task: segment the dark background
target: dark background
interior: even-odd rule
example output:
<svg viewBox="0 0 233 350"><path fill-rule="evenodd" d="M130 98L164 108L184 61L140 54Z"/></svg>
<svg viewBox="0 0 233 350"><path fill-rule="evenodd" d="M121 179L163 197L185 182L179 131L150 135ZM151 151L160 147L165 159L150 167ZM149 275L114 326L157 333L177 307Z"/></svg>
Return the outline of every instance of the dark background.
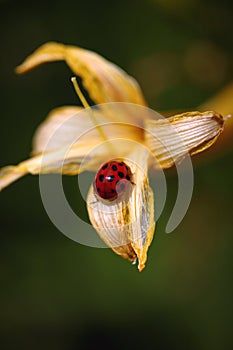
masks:
<svg viewBox="0 0 233 350"><path fill-rule="evenodd" d="M200 163L194 162L195 172L194 194L188 213L179 227L170 236L164 233L165 226L174 203L177 187L177 179L174 172L167 171L168 197L165 210L158 223L155 238L150 250L146 269L140 275L134 266L113 254L109 249L95 249L80 245L63 236L50 222L41 203L37 177L27 176L0 193L1 212L0 271L0 335L1 349L126 349L130 348L159 349L232 349L233 295L232 269L233 265L232 249L233 245L232 213L233 205L232 166L233 146L228 146L219 157L209 159L207 151L205 160ZM42 43L53 40L88 48L97 52L116 63L137 78L151 107L158 110L192 110L232 80L233 70L233 1L170 0L68 1L44 1L36 2L0 0L0 43L1 125L0 132L1 166L14 164L28 157L34 130L52 108L63 105L78 103L69 80L71 73L64 63L55 63L46 65L20 78L14 74L14 67ZM63 179L72 204L78 207L79 202L75 178Z"/></svg>

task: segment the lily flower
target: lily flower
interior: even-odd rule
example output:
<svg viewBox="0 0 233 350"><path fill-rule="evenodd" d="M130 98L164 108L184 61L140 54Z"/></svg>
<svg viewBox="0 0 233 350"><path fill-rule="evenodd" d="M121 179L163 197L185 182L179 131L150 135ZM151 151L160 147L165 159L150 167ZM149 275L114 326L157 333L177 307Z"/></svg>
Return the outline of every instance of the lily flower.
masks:
<svg viewBox="0 0 233 350"><path fill-rule="evenodd" d="M81 78L84 87L98 107L90 108L84 98L74 78L74 86L85 107L65 106L52 110L36 131L33 141L32 157L14 166L8 166L0 169L0 189L4 188L24 175L29 174L61 173L67 175L76 175L84 171L97 171L101 165L112 159L117 159L127 164L132 174L132 184L128 194L111 201L104 200L97 195L92 184L87 197L87 207L91 223L105 243L117 254L134 263L138 260L138 270L143 271L147 258L147 252L153 238L155 228L154 209L154 194L149 185L148 168L159 169L165 169L181 162L188 154L193 155L201 152L212 146L222 132L226 118L214 111L209 110L202 112L196 111L183 113L166 118L160 116L148 108L142 92L137 82L125 72L96 53L77 47L64 45L60 43L50 42L40 47L15 69L18 74L23 74L42 64L49 62L64 60L75 75Z"/></svg>

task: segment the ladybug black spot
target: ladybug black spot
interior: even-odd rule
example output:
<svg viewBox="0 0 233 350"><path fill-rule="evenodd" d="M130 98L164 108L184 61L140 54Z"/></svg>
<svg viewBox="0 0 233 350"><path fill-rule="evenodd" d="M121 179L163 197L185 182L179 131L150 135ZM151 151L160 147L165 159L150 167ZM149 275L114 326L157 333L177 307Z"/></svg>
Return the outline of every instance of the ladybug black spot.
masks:
<svg viewBox="0 0 233 350"><path fill-rule="evenodd" d="M112 188L111 193L115 193L117 192L113 189Z"/></svg>
<svg viewBox="0 0 233 350"><path fill-rule="evenodd" d="M114 175L110 175L106 177L106 178L108 182L113 182L114 178Z"/></svg>
<svg viewBox="0 0 233 350"><path fill-rule="evenodd" d="M127 173L126 178L129 182L130 181L130 177Z"/></svg>
<svg viewBox="0 0 233 350"><path fill-rule="evenodd" d="M124 176L123 172L118 171L118 176L121 178L125 177Z"/></svg>
<svg viewBox="0 0 233 350"><path fill-rule="evenodd" d="M117 170L117 167L114 163L112 166L112 170L115 171Z"/></svg>
<svg viewBox="0 0 233 350"><path fill-rule="evenodd" d="M102 170L104 170L108 167L108 163L106 163L102 168Z"/></svg>
<svg viewBox="0 0 233 350"><path fill-rule="evenodd" d="M119 162L118 164L119 166L123 166L125 164L123 162Z"/></svg>
<svg viewBox="0 0 233 350"><path fill-rule="evenodd" d="M102 174L100 175L99 176L99 181L102 182L104 181L104 175Z"/></svg>

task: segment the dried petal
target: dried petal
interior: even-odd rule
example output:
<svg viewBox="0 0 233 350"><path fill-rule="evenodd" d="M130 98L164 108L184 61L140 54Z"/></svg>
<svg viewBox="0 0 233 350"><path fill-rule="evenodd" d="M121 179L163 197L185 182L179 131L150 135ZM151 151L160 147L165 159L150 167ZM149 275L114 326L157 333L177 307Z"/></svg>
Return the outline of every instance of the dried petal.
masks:
<svg viewBox="0 0 233 350"><path fill-rule="evenodd" d="M169 168L176 162L180 162L188 152L192 155L196 154L205 150L213 144L223 130L224 120L222 116L212 111L208 111L203 113L199 112L189 112L173 116L167 119L151 120L147 120L145 124L146 126L146 142L156 160L162 168Z"/></svg>
<svg viewBox="0 0 233 350"><path fill-rule="evenodd" d="M133 174L133 183L131 192L127 197L117 199L111 202L102 200L94 191L93 186L90 188L87 199L87 205L90 221L100 236L109 247L116 253L129 261L136 262L138 259L138 268L141 272L145 266L147 258L147 252L153 238L155 226L154 217L154 204L153 193L148 183L147 170L148 150L141 146L136 148L134 153L128 158L123 160L130 168Z"/></svg>
<svg viewBox="0 0 233 350"><path fill-rule="evenodd" d="M27 169L22 166L21 168L20 164L17 166L7 166L1 169L0 170L0 191L15 181L22 177L28 173Z"/></svg>
<svg viewBox="0 0 233 350"><path fill-rule="evenodd" d="M78 114L84 108L73 106L64 106L52 110L48 115L45 120L38 127L33 137L33 144L32 155L39 154L45 150L50 151L62 147L68 143L72 142L75 132L78 139L78 135L77 125L74 125L77 118L71 118ZM51 139L52 135L54 135L53 142L48 145L49 140Z"/></svg>
<svg viewBox="0 0 233 350"><path fill-rule="evenodd" d="M15 166L10 166L0 169L0 190L26 174L61 173L68 175L74 175L86 170L96 170L100 163L109 158L113 157L110 143L106 142L103 145L103 140L97 129L89 117L89 113L93 113L107 140L119 140L114 150L114 156L118 156L125 157L132 149L132 145L119 141L129 139L138 142L142 142L143 135L142 131L139 127L121 122L117 123L113 117L115 113L109 118L106 114L106 107L102 112L101 108L94 110L83 109L79 107L70 106L58 108L52 111L45 120L38 128L34 137L32 154L37 155ZM79 166L82 162L82 167Z"/></svg>
<svg viewBox="0 0 233 350"><path fill-rule="evenodd" d="M146 103L140 88L135 79L130 76L116 65L108 61L99 55L93 52L73 46L67 46L60 43L50 42L40 47L24 61L21 65L16 68L16 72L20 74L28 71L44 63L53 61L64 60L74 73L82 78L84 86L95 103L118 102L128 102L137 104L146 105Z"/></svg>
<svg viewBox="0 0 233 350"><path fill-rule="evenodd" d="M86 142L88 144L90 139L98 144L98 142L103 140L96 126L95 126L90 118L90 112L95 118L96 122L101 128L107 139L117 138L118 137L135 140L140 142L143 137L142 130L138 127L127 123L127 115L124 114L124 124L121 120L121 116L116 112L121 112L123 108L114 110L114 105L110 104L111 107L107 109L108 104L106 105L102 105L97 109L92 108L88 109L72 106L68 106L57 108L51 111L46 119L38 128L35 133L33 140L33 154L37 154L46 151L46 152L60 148L69 145Z"/></svg>

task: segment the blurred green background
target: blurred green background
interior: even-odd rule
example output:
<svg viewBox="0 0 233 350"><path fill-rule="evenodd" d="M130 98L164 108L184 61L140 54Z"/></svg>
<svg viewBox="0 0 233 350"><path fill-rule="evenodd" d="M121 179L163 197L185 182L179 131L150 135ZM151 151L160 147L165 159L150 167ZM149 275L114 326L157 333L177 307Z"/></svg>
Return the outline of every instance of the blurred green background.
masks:
<svg viewBox="0 0 233 350"><path fill-rule="evenodd" d="M150 249L146 269L140 274L134 266L113 254L109 249L95 249L80 245L68 239L57 230L49 220L41 202L37 177L27 176L0 193L1 214L0 271L0 349L126 349L130 348L159 349L232 349L233 302L232 257L233 239L232 230L233 188L232 147L222 152L223 156L209 159L206 151L206 160L199 163L194 162L195 176L194 195L186 217L177 229L170 235L165 235L164 230L176 197L177 179L174 172L167 171L168 197L164 212L158 223L155 238ZM78 103L69 80L71 73L64 63L55 63L46 65L20 78L14 74L14 67L42 43L52 40L81 46L97 52L116 63L137 78L151 107L158 110L191 110L215 93L231 80L233 75L233 1L167 0L70 1L43 1L39 2L0 0L0 19L1 53L0 57L1 111L0 141L1 145L1 166L14 164L28 157L34 130L52 108L59 106ZM64 178L65 187L73 206L79 207L76 178Z"/></svg>

